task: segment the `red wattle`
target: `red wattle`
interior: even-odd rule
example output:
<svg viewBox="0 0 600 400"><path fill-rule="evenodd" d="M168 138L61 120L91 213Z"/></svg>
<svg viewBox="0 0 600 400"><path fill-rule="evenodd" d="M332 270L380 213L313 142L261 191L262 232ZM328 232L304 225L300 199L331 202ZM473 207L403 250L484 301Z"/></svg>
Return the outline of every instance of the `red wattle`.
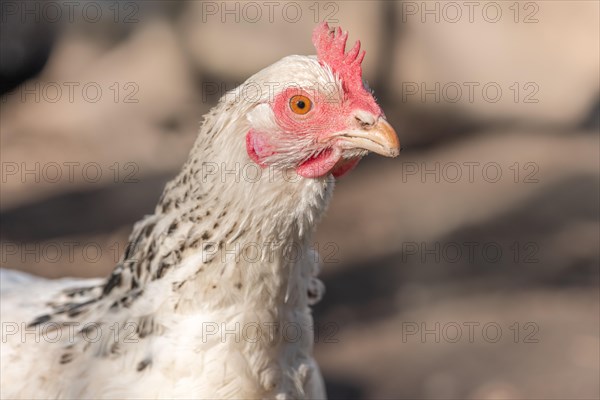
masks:
<svg viewBox="0 0 600 400"><path fill-rule="evenodd" d="M333 176L337 178L341 177L351 171L358 164L361 159L359 158L351 158L353 159L341 160L334 166L331 172Z"/></svg>
<svg viewBox="0 0 600 400"><path fill-rule="evenodd" d="M317 178L328 174L334 167L341 157L341 150L334 148L328 148L322 152L317 156L310 159L302 163L296 170L299 175L306 178Z"/></svg>

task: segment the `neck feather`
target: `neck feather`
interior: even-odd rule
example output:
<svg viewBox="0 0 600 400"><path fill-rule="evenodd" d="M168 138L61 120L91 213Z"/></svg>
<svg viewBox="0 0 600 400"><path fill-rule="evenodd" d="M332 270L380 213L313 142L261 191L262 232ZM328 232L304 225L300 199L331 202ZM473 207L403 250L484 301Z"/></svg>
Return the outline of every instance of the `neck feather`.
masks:
<svg viewBox="0 0 600 400"><path fill-rule="evenodd" d="M190 155L181 172L167 185L154 213L136 224L130 238L132 245L115 272L129 277L120 284L133 290L158 283L170 286L171 298L191 298L186 302L173 303L173 307L190 309L208 305L219 306L246 301L262 288L273 301L306 303L306 269L313 268L315 254L309 249L309 241L315 225L326 207L333 190L333 178L305 179L290 171L262 168L253 163L246 153L244 142L245 134L249 128L244 111L235 113L236 105L224 100L207 115Z"/></svg>

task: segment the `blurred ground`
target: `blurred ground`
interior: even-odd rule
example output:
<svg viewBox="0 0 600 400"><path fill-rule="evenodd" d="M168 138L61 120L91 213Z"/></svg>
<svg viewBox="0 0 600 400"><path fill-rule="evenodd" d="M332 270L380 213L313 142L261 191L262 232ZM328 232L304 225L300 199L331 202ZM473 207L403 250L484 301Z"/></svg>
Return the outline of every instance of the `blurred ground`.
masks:
<svg viewBox="0 0 600 400"><path fill-rule="evenodd" d="M165 183L184 162L202 116L223 93L263 67L288 54L311 54L310 33L316 22L326 18L350 31L350 40L360 38L367 53L364 73L392 124L398 128L405 150L397 160L367 158L355 172L339 182L330 209L314 237L322 258L327 295L315 310L317 330L316 352L332 398L435 399L439 398L592 399L600 398L599 197L599 4L587 1L477 2L471 15L462 3L430 2L341 2L301 3L297 22L288 3L280 3L271 23L264 7L259 20L241 3L227 3L235 13L222 15L221 2L124 2L116 9L108 2L93 2L103 11L97 21L77 8L72 20L65 15L53 22L39 5L37 20L21 10L39 3L2 2L0 137L2 165L0 201L1 265L47 276L99 276L109 272L124 248L131 224L152 210Z"/></svg>

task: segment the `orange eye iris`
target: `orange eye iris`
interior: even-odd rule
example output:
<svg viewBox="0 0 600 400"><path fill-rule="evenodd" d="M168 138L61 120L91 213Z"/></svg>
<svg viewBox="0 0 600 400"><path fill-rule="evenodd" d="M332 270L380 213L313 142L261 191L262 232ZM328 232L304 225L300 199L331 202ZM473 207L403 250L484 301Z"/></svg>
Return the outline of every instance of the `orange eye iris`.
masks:
<svg viewBox="0 0 600 400"><path fill-rule="evenodd" d="M290 98L290 107L293 112L297 114L303 115L307 113L311 110L312 106L312 102L308 97L301 95L296 95Z"/></svg>

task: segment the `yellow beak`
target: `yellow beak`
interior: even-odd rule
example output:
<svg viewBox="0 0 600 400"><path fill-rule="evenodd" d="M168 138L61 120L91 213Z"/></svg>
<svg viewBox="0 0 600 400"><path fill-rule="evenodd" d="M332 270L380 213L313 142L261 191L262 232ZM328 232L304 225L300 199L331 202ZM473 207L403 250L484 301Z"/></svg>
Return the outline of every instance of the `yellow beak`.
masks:
<svg viewBox="0 0 600 400"><path fill-rule="evenodd" d="M392 126L384 118L379 118L375 124L361 128L340 132L337 136L340 140L338 143L345 149L363 149L388 157L396 157L400 151L400 145L398 137Z"/></svg>

